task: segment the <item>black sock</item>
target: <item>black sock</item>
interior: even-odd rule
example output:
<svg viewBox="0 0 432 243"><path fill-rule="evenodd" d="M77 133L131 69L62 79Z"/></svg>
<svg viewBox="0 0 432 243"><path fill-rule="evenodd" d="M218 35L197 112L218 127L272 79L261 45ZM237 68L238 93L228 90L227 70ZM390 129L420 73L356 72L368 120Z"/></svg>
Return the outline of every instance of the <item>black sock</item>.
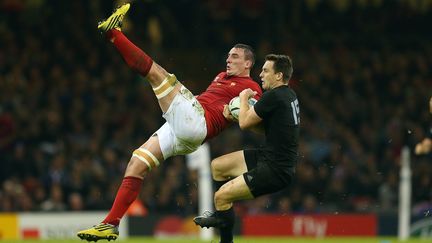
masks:
<svg viewBox="0 0 432 243"><path fill-rule="evenodd" d="M214 188L215 186L215 191L218 191L221 186L225 184L225 183L229 181L230 180L220 181L213 180Z"/></svg>
<svg viewBox="0 0 432 243"><path fill-rule="evenodd" d="M219 227L221 240L220 243L229 243L233 242L233 229L235 221L235 213L233 209L233 206L229 209L224 211L217 211L217 213L218 217L222 218L226 223L223 227Z"/></svg>
<svg viewBox="0 0 432 243"><path fill-rule="evenodd" d="M223 211L217 211L217 213L218 217L222 218L225 222L227 222L226 226L219 228L221 240L220 243L229 243L233 242L233 235L232 231L234 226L235 217L235 213L232 207L230 209ZM213 180L214 188L215 186L215 191L217 191L226 183L231 180L219 181Z"/></svg>

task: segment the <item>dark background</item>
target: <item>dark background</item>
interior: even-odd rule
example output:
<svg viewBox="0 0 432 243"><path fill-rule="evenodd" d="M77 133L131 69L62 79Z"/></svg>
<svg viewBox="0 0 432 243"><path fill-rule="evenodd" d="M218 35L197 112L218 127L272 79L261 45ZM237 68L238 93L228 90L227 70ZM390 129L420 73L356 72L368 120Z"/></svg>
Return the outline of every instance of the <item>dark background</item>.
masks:
<svg viewBox="0 0 432 243"><path fill-rule="evenodd" d="M203 92L217 73L224 70L226 54L235 43L246 43L255 48L258 59L252 75L256 81L264 58L267 53L282 53L292 56L295 71L290 84L299 97L301 116L300 159L294 184L283 192L236 204L238 213L395 212L397 208L399 170L401 149L405 145L411 148L428 134L432 118L428 111L428 102L432 92L432 42L430 27L432 20L432 1L348 0L302 1L252 0L168 0L166 1L134 1L123 28L125 34L170 72L174 73L195 94ZM124 64L120 56L96 29L97 22L110 14L116 3L109 1L0 0L0 211L48 211L109 209L121 180L132 151L143 143L163 122L156 100L148 84ZM140 198L147 210L193 216L197 210L197 173L187 169L184 157L175 157L166 161L145 180ZM414 215L423 215L432 207L431 155L412 156ZM263 137L239 130L236 124L210 142L213 157L245 147L263 143Z"/></svg>

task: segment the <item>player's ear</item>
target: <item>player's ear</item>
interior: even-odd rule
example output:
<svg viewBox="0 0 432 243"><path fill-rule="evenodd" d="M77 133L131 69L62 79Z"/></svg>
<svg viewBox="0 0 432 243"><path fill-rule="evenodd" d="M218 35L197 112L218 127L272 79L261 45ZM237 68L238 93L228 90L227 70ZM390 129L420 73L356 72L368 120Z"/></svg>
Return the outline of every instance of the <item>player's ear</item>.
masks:
<svg viewBox="0 0 432 243"><path fill-rule="evenodd" d="M252 61L250 60L246 60L245 66L247 66L245 67L251 69L252 65Z"/></svg>
<svg viewBox="0 0 432 243"><path fill-rule="evenodd" d="M276 77L278 81L284 80L283 79L283 73L282 72L278 72L277 74L276 72Z"/></svg>

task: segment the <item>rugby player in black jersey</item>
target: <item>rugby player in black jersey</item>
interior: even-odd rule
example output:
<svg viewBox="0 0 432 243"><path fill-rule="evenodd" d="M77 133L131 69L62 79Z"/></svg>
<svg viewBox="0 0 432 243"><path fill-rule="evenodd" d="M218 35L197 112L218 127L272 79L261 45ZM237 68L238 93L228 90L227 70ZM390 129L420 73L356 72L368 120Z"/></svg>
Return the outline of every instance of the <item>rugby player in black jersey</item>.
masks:
<svg viewBox="0 0 432 243"><path fill-rule="evenodd" d="M289 56L270 54L266 58L260 74L263 89L266 90L260 100L253 106L249 107L248 99L254 96L255 92L250 89L243 90L240 95L239 125L241 129L255 129L258 125L263 128L266 138L265 145L258 148L238 151L224 155L213 160L211 165L213 179L217 189L214 196L216 212L208 212L194 218L194 222L202 227L214 227L220 230L221 243L228 243L233 242L233 235L232 231L235 217L233 207L233 201L252 199L262 195L276 192L285 188L290 184L295 173L295 169L298 158L298 146L300 118L299 113L299 103L295 92L288 86L293 70L292 62ZM224 116L230 119L229 112L225 108Z"/></svg>

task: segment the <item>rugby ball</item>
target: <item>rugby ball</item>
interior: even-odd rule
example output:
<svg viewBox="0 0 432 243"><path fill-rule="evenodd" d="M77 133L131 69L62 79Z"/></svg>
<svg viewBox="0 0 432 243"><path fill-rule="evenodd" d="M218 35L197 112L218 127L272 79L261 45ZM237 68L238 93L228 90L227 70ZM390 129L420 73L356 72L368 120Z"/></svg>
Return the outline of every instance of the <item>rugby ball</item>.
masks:
<svg viewBox="0 0 432 243"><path fill-rule="evenodd" d="M238 120L238 117L240 109L240 98L241 97L237 96L230 100L228 107L231 114L235 120ZM257 101L255 98L251 98L248 100L249 106L253 106Z"/></svg>

